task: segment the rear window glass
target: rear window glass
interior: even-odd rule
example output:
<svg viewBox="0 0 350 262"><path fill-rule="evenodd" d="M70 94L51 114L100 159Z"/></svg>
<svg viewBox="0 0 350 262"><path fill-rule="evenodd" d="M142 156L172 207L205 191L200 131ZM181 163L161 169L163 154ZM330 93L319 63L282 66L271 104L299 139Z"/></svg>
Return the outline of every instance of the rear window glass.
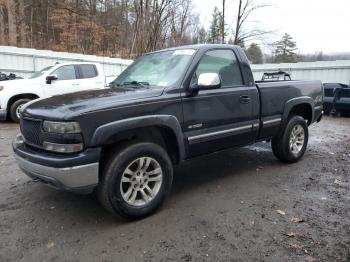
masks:
<svg viewBox="0 0 350 262"><path fill-rule="evenodd" d="M97 72L95 65L79 65L80 77L78 78L93 78L97 76L98 75Z"/></svg>

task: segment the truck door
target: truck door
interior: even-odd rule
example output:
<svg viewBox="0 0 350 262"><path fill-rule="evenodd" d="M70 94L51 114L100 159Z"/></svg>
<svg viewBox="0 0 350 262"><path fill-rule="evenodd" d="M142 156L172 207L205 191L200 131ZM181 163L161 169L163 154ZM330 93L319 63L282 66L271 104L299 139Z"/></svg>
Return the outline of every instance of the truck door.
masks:
<svg viewBox="0 0 350 262"><path fill-rule="evenodd" d="M253 107L255 112L259 106L259 96L256 86L245 85L243 79L239 62L236 55L232 49L217 49L207 51L202 57L198 64L191 81L195 81L201 73L218 73L221 79L221 85L218 89L200 90L197 95L183 98L184 125L183 128L188 144L188 149L191 156L199 155L205 153L245 144L254 141L259 121L258 119L253 119Z"/></svg>
<svg viewBox="0 0 350 262"><path fill-rule="evenodd" d="M79 86L80 84L78 79L77 78L77 74L76 69L74 65L64 65L51 72L50 75L52 75L57 76L57 80L53 80L50 84L46 83L44 86L44 93L46 97L50 96L74 92L79 91Z"/></svg>

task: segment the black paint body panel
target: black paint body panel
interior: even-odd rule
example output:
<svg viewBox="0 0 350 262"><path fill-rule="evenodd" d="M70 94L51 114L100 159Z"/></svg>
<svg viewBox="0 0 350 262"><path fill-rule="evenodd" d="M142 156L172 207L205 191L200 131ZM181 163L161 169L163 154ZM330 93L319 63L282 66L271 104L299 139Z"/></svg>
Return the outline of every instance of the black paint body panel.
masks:
<svg viewBox="0 0 350 262"><path fill-rule="evenodd" d="M284 123L292 107L303 102L311 106L313 112L315 107L322 107L323 94L321 81L290 81L255 83L248 61L242 49L231 45L196 45L180 47L172 49L196 49L191 63L188 67L179 86L163 88L155 87L135 89L129 88L120 88L80 92L43 99L32 103L23 110L22 116L44 120L67 121L78 121L81 127L86 150L103 146L110 136L128 128L137 128L142 129L143 126L165 126L173 131L180 149L180 156L181 160L231 147L246 145L262 139L267 139L273 137ZM238 59L243 80L243 85L236 87L207 90L200 90L198 94L193 94L189 87L191 78L201 57L210 49L229 49L233 51ZM249 103L241 103L241 96L249 96ZM280 118L280 122L264 125L264 121L271 121ZM318 117L313 113L313 123ZM211 134L203 139L203 134Z"/></svg>

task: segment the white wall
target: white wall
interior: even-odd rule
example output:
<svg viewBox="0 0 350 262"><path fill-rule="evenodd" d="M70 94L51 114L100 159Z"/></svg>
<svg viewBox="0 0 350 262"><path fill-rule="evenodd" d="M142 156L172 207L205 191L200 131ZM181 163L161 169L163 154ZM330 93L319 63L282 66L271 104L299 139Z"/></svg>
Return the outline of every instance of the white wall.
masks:
<svg viewBox="0 0 350 262"><path fill-rule="evenodd" d="M108 82L112 80L122 72L128 65L132 63L132 60L96 56L63 52L57 52L46 50L41 50L4 46L0 46L0 72L10 73L11 72L23 77L29 77L33 72L38 71L47 66L52 65L57 62L76 62L80 61L102 63L107 81ZM292 79L305 80L320 80L323 82L334 82L350 84L350 60L341 60L337 61L311 62L291 63L273 64L251 65L255 80L260 80L264 72L272 72L280 69L291 74Z"/></svg>
<svg viewBox="0 0 350 262"><path fill-rule="evenodd" d="M272 72L277 71L280 69L291 74L292 79L297 80L320 80L324 83L329 82L335 82L339 83L350 84L350 60L339 60L337 61L308 62L293 63L271 64L251 65L253 73L255 80L261 80L262 76L264 72Z"/></svg>
<svg viewBox="0 0 350 262"><path fill-rule="evenodd" d="M30 76L33 72L38 71L45 67L52 65L58 62L62 63L67 62L87 62L102 63L105 72L105 76L109 79L112 79L120 74L128 65L132 63L132 60L129 60L117 58L101 57L97 56L62 52L57 52L46 50L40 50L24 48L20 48L7 46L0 46L0 72L10 73L10 72L25 78Z"/></svg>

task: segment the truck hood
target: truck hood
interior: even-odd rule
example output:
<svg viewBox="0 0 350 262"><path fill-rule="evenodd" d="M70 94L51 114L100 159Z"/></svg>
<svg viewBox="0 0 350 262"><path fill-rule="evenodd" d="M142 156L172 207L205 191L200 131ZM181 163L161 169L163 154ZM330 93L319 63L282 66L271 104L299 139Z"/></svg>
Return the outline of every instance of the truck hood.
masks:
<svg viewBox="0 0 350 262"><path fill-rule="evenodd" d="M129 104L131 101L136 102L135 100L159 96L163 93L164 88L157 88L153 87L151 88L142 88L138 89L130 88L117 88L99 89L54 96L44 99L38 99L28 103L22 110L22 116L43 119L64 119L76 116L77 115L99 110L103 110L117 107Z"/></svg>

